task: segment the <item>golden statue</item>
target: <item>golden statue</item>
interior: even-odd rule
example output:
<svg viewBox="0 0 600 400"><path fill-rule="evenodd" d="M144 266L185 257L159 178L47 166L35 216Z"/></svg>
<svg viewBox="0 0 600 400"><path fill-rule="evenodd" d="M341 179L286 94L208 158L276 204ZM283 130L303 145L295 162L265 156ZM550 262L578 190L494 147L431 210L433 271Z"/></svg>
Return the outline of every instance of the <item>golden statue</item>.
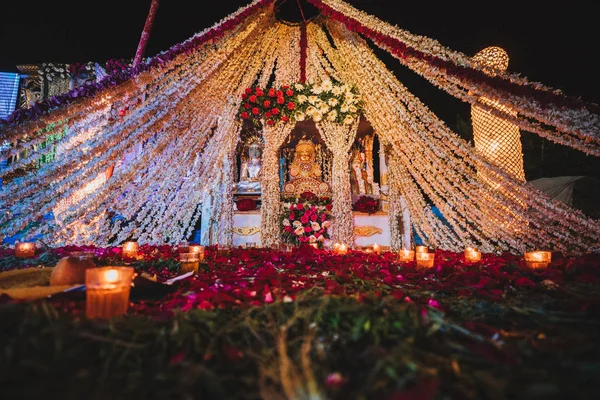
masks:
<svg viewBox="0 0 600 400"><path fill-rule="evenodd" d="M330 193L330 189L329 185L321 180L321 170L316 160L316 151L314 143L309 140L300 140L295 149L294 159L289 169L290 180L284 186L284 194L289 194L298 195L304 192L309 191L318 195Z"/></svg>

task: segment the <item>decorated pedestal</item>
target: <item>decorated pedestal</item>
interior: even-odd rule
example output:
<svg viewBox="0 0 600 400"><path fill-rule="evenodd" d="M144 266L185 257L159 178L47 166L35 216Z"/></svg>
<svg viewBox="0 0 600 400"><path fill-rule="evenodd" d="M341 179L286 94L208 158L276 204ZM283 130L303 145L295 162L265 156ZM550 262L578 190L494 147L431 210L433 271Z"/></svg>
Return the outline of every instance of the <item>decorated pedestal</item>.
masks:
<svg viewBox="0 0 600 400"><path fill-rule="evenodd" d="M384 212L380 212L372 214L353 212L354 221L355 245L360 247L363 246L370 246L376 243L384 247L390 246L390 230L388 213ZM261 223L261 215L259 210L242 212L238 211L234 212L233 237L233 246L244 246L248 243L256 243L259 247L261 244L260 229Z"/></svg>

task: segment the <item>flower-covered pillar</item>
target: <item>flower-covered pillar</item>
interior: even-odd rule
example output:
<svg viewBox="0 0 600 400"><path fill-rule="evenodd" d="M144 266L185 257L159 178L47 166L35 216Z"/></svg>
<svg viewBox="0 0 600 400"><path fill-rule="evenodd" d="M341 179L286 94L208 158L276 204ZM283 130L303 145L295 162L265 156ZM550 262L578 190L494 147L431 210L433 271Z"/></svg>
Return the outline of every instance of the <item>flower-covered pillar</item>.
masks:
<svg viewBox="0 0 600 400"><path fill-rule="evenodd" d="M355 139L358 128L359 117L357 117L345 124L340 125L339 123L325 119L319 121L316 125L325 143L333 154L332 167L332 186L331 184L332 193L333 207L332 212L334 220L332 226L332 238L335 242L342 243L350 247L354 247L354 225L352 209L351 188L349 169L349 151Z"/></svg>
<svg viewBox="0 0 600 400"><path fill-rule="evenodd" d="M400 185L401 177L397 176L400 170L399 161L396 155L391 154L386 158L389 168L389 214L391 245L392 250L396 251L400 249L411 249L412 245L412 240L410 214L406 201L402 195L402 190Z"/></svg>
<svg viewBox="0 0 600 400"><path fill-rule="evenodd" d="M234 173L235 175L235 146L233 146L233 150L228 153L223 161L223 173L222 184L220 185L221 191L221 208L219 226L219 243L230 246L233 245L233 188L235 184Z"/></svg>
<svg viewBox="0 0 600 400"><path fill-rule="evenodd" d="M280 194L279 179L279 150L285 139L294 127L284 122L279 122L274 125L263 124L263 129L264 145L261 172L260 178L261 182L261 245L264 247L269 247L275 244L279 243L281 234L279 230Z"/></svg>

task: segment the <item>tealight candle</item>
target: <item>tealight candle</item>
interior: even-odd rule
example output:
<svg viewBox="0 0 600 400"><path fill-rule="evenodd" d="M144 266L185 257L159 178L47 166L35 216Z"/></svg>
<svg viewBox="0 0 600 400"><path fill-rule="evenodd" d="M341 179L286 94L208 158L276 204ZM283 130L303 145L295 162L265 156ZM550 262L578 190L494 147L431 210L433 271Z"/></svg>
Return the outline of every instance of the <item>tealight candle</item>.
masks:
<svg viewBox="0 0 600 400"><path fill-rule="evenodd" d="M419 252L416 253L416 258L417 268L419 269L432 268L434 265L435 253Z"/></svg>
<svg viewBox="0 0 600 400"><path fill-rule="evenodd" d="M35 242L20 242L15 244L15 253L14 253L17 258L31 258L35 256L36 247Z"/></svg>
<svg viewBox="0 0 600 400"><path fill-rule="evenodd" d="M181 272L186 273L193 271L194 272L198 272L200 258L198 253L180 253Z"/></svg>
<svg viewBox="0 0 600 400"><path fill-rule="evenodd" d="M189 246L189 252L198 254L200 262L201 261L203 261L205 257L205 247L200 245L195 245L195 244Z"/></svg>
<svg viewBox="0 0 600 400"><path fill-rule="evenodd" d="M481 252L474 248L470 247L469 247L464 250L465 259L466 261L472 263L479 262L481 259Z"/></svg>
<svg viewBox="0 0 600 400"><path fill-rule="evenodd" d="M225 257L230 255L231 254L231 250L229 246L223 245L224 246L219 245L219 246L217 249L217 255L221 257Z"/></svg>
<svg viewBox="0 0 600 400"><path fill-rule="evenodd" d="M338 243L337 242L334 246L334 253L340 255L346 255L348 250L348 249L347 245Z"/></svg>
<svg viewBox="0 0 600 400"><path fill-rule="evenodd" d="M128 307L131 287L134 271L134 269L130 267L109 266L100 268L90 268L86 270L86 314L88 318L97 318L106 319L125 314Z"/></svg>
<svg viewBox="0 0 600 400"><path fill-rule="evenodd" d="M376 254L380 254L381 250L381 246L379 244L375 243L374 243L372 247L373 252Z"/></svg>
<svg viewBox="0 0 600 400"><path fill-rule="evenodd" d="M419 245L421 246L416 246L416 253L428 253L428 251L429 251L427 246Z"/></svg>
<svg viewBox="0 0 600 400"><path fill-rule="evenodd" d="M130 242L125 242L122 247L122 257L125 258L136 258L138 253L139 246L138 242L128 241Z"/></svg>
<svg viewBox="0 0 600 400"><path fill-rule="evenodd" d="M403 262L410 262L414 260L415 256L415 251L411 250L399 250L398 255L398 261Z"/></svg>
<svg viewBox="0 0 600 400"><path fill-rule="evenodd" d="M547 268L551 261L551 251L534 251L532 252L528 252L524 253L524 257L526 262L527 267L535 269L540 268Z"/></svg>
<svg viewBox="0 0 600 400"><path fill-rule="evenodd" d="M189 252L189 243L185 241L184 242L180 242L177 247L178 247L178 252L181 253L185 253Z"/></svg>

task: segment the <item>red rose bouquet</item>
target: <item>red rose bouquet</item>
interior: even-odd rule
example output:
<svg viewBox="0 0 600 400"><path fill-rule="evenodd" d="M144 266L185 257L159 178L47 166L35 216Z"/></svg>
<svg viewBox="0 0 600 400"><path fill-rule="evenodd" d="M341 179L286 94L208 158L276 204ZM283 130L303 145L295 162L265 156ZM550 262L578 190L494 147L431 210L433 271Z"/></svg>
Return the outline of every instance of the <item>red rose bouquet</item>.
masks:
<svg viewBox="0 0 600 400"><path fill-rule="evenodd" d="M370 214L376 213L379 209L379 200L368 196L362 195L353 205L353 210Z"/></svg>
<svg viewBox="0 0 600 400"><path fill-rule="evenodd" d="M237 209L240 211L249 211L256 210L257 206L257 202L253 199L247 198L241 198L243 199L238 199L236 202Z"/></svg>
<svg viewBox="0 0 600 400"><path fill-rule="evenodd" d="M327 197L319 197L313 193L309 192L305 192L296 198L288 198L283 200L281 220L282 234L283 241L294 245L298 245L304 243L317 243L321 248L324 241L330 237L327 230L331 223L332 218L331 213L332 206L331 199Z"/></svg>

